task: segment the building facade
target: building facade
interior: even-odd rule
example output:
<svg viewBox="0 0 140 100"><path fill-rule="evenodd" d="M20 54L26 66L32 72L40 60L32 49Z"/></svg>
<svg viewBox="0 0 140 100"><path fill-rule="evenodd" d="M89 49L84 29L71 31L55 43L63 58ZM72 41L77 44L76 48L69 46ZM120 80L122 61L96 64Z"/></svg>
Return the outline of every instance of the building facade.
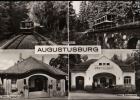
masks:
<svg viewBox="0 0 140 100"><path fill-rule="evenodd" d="M107 57L104 56L99 59L92 59L85 62L79 64L74 67L71 72L71 89L82 90L86 90L86 88L88 88L92 89L95 87L102 88L120 87L122 88L122 87L135 89L135 73L134 69L130 66L126 65L122 63L114 62L107 58ZM94 84L94 87L93 86Z"/></svg>
<svg viewBox="0 0 140 100"><path fill-rule="evenodd" d="M67 74L62 71L51 66L45 63L44 62L44 57L42 57L42 60L39 60L31 56L25 59L23 59L21 55L20 53L19 61L11 67L1 73L0 76L1 81L3 88L4 86L5 94L10 95L15 95L22 94L23 96L28 98L29 97L49 97L61 95L61 96L65 94L66 91L65 90L66 78Z"/></svg>

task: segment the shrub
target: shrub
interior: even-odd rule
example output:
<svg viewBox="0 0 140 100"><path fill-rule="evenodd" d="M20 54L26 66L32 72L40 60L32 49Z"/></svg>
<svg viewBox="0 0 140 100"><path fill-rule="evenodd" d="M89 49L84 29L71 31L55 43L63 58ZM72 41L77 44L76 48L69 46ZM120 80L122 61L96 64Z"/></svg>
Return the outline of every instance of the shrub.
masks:
<svg viewBox="0 0 140 100"><path fill-rule="evenodd" d="M0 95L4 95L5 91L4 87L1 85L0 86Z"/></svg>
<svg viewBox="0 0 140 100"><path fill-rule="evenodd" d="M85 88L86 91L91 92L92 90L92 85L86 85Z"/></svg>
<svg viewBox="0 0 140 100"><path fill-rule="evenodd" d="M76 90L76 86L71 86L71 91L75 91Z"/></svg>

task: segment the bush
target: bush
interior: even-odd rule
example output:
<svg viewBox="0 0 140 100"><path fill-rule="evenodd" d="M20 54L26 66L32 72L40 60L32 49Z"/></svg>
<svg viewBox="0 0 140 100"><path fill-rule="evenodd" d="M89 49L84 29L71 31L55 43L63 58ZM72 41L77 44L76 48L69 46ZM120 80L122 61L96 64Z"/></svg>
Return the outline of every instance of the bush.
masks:
<svg viewBox="0 0 140 100"><path fill-rule="evenodd" d="M71 91L75 91L76 90L76 86L71 86Z"/></svg>
<svg viewBox="0 0 140 100"><path fill-rule="evenodd" d="M85 88L86 91L91 92L92 90L92 85L86 85Z"/></svg>
<svg viewBox="0 0 140 100"><path fill-rule="evenodd" d="M0 95L4 95L5 91L4 87L2 86L0 86Z"/></svg>

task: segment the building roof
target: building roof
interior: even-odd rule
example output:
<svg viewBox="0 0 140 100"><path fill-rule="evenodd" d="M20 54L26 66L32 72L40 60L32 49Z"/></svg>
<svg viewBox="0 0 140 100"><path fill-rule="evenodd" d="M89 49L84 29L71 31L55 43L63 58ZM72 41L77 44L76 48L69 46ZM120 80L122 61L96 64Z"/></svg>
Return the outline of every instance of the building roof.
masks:
<svg viewBox="0 0 140 100"><path fill-rule="evenodd" d="M83 62L79 64L76 64L74 68L71 70L78 71L86 71L89 67L89 66L98 60L99 59L90 59L90 60Z"/></svg>
<svg viewBox="0 0 140 100"><path fill-rule="evenodd" d="M74 68L73 67L72 71L86 71L89 67L90 65L94 63L98 60L100 59L90 59L90 60L83 62L79 64L76 64ZM129 65L125 64L124 62L116 61L111 61L113 62L119 66L123 72L134 72L134 68L133 68ZM101 56L101 58L102 58L102 57Z"/></svg>
<svg viewBox="0 0 140 100"><path fill-rule="evenodd" d="M0 70L0 74L3 73L4 70Z"/></svg>
<svg viewBox="0 0 140 100"><path fill-rule="evenodd" d="M30 57L27 58L22 61L15 64L11 67L4 71L3 73L10 74L21 74L29 72L35 70L43 70L51 73L55 75L68 75L66 73L49 65L45 63L30 56Z"/></svg>

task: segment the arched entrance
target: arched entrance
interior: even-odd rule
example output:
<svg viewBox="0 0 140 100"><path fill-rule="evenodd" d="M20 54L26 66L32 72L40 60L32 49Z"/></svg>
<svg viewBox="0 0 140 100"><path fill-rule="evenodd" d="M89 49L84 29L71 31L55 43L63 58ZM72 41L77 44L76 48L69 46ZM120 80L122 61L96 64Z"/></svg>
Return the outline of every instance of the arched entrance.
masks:
<svg viewBox="0 0 140 100"><path fill-rule="evenodd" d="M38 91L44 90L43 89L43 80L40 78L35 78L35 86Z"/></svg>
<svg viewBox="0 0 140 100"><path fill-rule="evenodd" d="M95 88L112 88L116 83L116 76L112 74L108 73L99 73L93 76L93 83L95 86Z"/></svg>
<svg viewBox="0 0 140 100"><path fill-rule="evenodd" d="M43 91L43 90L47 92L47 90L48 78L44 76L40 75L35 75L29 78L29 92L38 91Z"/></svg>
<svg viewBox="0 0 140 100"><path fill-rule="evenodd" d="M84 90L84 77L80 76L77 76L76 79L76 89L79 90Z"/></svg>
<svg viewBox="0 0 140 100"><path fill-rule="evenodd" d="M128 41L127 45L127 49L136 49L137 41L138 43L138 38L132 38Z"/></svg>
<svg viewBox="0 0 140 100"><path fill-rule="evenodd" d="M106 81L106 77L101 77L100 80L100 84L104 84L108 81Z"/></svg>

